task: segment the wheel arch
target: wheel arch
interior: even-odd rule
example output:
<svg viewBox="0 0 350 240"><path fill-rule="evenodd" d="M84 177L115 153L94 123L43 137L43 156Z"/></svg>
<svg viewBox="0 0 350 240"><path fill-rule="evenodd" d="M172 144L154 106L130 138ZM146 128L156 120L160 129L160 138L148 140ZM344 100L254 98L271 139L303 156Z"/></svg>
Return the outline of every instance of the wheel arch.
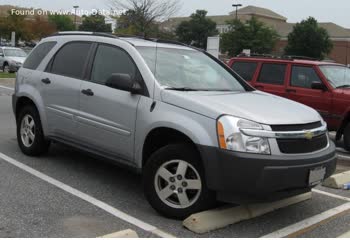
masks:
<svg viewBox="0 0 350 240"><path fill-rule="evenodd" d="M200 153L196 145L194 140L182 131L174 128L166 127L157 127L149 131L149 132L146 137L142 148L142 168L144 167L147 162L147 161L152 154L159 149L170 144L183 143L187 143L193 146L194 149L200 154Z"/></svg>

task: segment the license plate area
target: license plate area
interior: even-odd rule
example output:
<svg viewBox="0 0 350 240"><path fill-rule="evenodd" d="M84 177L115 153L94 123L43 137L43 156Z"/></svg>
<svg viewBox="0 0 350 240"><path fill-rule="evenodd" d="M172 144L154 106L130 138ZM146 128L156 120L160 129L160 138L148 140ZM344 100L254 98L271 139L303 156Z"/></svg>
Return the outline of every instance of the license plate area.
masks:
<svg viewBox="0 0 350 240"><path fill-rule="evenodd" d="M319 168L312 169L310 170L309 175L309 184L310 186L314 186L319 184L324 180L326 173L326 168L324 167L317 167Z"/></svg>

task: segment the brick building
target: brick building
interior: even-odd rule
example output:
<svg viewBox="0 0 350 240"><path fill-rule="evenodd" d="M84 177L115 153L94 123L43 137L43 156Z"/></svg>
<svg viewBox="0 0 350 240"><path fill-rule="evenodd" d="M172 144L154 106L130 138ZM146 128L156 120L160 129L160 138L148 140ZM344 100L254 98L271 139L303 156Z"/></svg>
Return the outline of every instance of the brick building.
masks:
<svg viewBox="0 0 350 240"><path fill-rule="evenodd" d="M292 31L295 24L287 22L287 18L279 14L268 9L252 6L249 6L238 9L238 18L242 21L246 21L254 17L263 22L267 25L276 30L280 36L280 39L276 45L273 54L279 55L283 54L287 41L288 34ZM333 23L326 23L322 22L318 24L327 30L333 42L334 47L332 51L329 55L329 59L333 60L339 63L346 64L350 64L350 30ZM208 17L217 23L217 28L220 33L227 32L229 27L226 22L235 18L236 17L235 12L231 12L229 15L209 16ZM181 22L185 20L189 20L189 17L175 17L177 18L172 18L162 23L162 29L169 31L174 31Z"/></svg>

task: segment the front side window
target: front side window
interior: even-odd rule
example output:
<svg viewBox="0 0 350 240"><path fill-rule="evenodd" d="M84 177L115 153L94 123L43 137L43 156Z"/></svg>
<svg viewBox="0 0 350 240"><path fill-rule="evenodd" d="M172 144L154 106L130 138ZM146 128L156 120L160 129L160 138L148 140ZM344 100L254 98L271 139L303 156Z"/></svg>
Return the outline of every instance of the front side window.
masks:
<svg viewBox="0 0 350 240"><path fill-rule="evenodd" d="M258 82L270 84L279 85L284 85L285 76L286 70L286 64L272 64L268 63L270 64L263 64L258 81Z"/></svg>
<svg viewBox="0 0 350 240"><path fill-rule="evenodd" d="M21 49L4 49L4 55L7 57L25 57L28 55Z"/></svg>
<svg viewBox="0 0 350 240"><path fill-rule="evenodd" d="M30 54L27 58L23 65L23 68L31 69L34 70L39 66L42 61L51 50L56 44L56 42L44 42L36 47Z"/></svg>
<svg viewBox="0 0 350 240"><path fill-rule="evenodd" d="M311 89L312 87L312 83L315 82L321 82L321 81L314 69L311 67L295 66L294 65L292 69L291 86L305 88L307 88Z"/></svg>
<svg viewBox="0 0 350 240"><path fill-rule="evenodd" d="M215 91L245 91L243 84L238 80L232 74L219 64L205 54L197 50L177 48L156 47L138 47L137 49L145 60L148 66L160 84L168 89L172 88L176 88L192 90Z"/></svg>
<svg viewBox="0 0 350 240"><path fill-rule="evenodd" d="M91 81L97 83L101 84L105 84L108 79L113 73L128 74L134 79L136 76L136 67L134 63L128 54L124 51L116 47L105 45L100 45L97 50L92 70Z"/></svg>
<svg viewBox="0 0 350 240"><path fill-rule="evenodd" d="M92 43L86 42L73 42L65 45L59 50L54 59L52 63L51 72L55 74L75 78L82 78L84 67L87 60L88 54Z"/></svg>
<svg viewBox="0 0 350 240"><path fill-rule="evenodd" d="M235 62L232 67L232 69L244 79L247 81L251 81L252 80L257 67L257 63L251 62Z"/></svg>
<svg viewBox="0 0 350 240"><path fill-rule="evenodd" d="M326 66L321 66L319 67L331 85L335 88L350 88L350 69L344 66L330 65L324 65Z"/></svg>

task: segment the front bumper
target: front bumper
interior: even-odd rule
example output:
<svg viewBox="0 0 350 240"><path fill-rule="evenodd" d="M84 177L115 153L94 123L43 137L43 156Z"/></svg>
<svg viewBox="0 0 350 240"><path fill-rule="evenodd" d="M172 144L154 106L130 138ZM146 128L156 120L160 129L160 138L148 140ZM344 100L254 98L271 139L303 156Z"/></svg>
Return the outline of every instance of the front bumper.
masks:
<svg viewBox="0 0 350 240"><path fill-rule="evenodd" d="M17 72L22 65L12 64L10 64L9 67L9 71L12 72Z"/></svg>
<svg viewBox="0 0 350 240"><path fill-rule="evenodd" d="M232 152L213 147L201 146L197 146L204 161L207 185L212 190L217 192L218 199L226 202L243 203L249 202L270 201L291 196L308 191L314 186L309 186L309 175L310 171L319 167L326 167L325 179L334 173L336 166L336 159L335 146L332 141L328 148L319 152L311 154L287 155L281 155L279 156Z"/></svg>

